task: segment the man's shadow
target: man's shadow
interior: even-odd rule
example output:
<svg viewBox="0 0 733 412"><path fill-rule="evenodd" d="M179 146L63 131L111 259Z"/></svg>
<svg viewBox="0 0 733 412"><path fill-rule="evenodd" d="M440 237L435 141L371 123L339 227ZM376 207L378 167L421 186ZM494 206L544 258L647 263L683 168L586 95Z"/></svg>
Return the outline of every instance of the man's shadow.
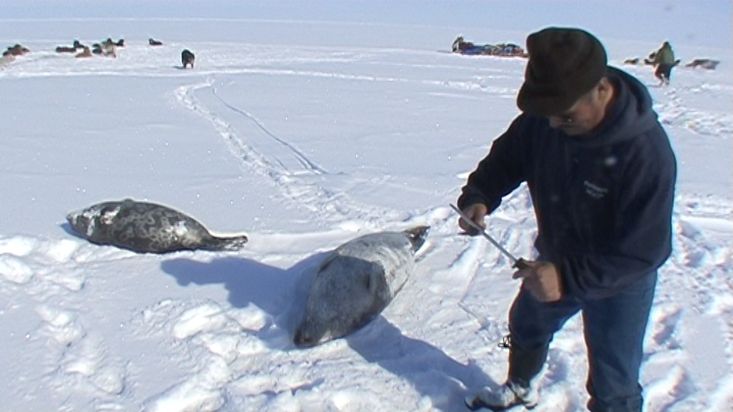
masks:
<svg viewBox="0 0 733 412"><path fill-rule="evenodd" d="M270 315L273 324L269 327L257 336L271 348L285 350L293 348L292 337L297 324L300 320L307 296L307 290L318 266L327 253L317 253L301 261L289 268L283 269L240 257L225 257L206 262L197 261L186 258L176 258L161 262L162 270L174 277L179 285L186 286L193 284L199 285L222 284L228 292L228 301L234 308L245 308L251 303Z"/></svg>
<svg viewBox="0 0 733 412"><path fill-rule="evenodd" d="M325 252L312 255L287 269L276 268L253 260L236 257L219 258L209 262L200 262L185 258L177 258L161 262L162 269L175 278L180 285L186 286L190 285L223 284L229 293L228 299L233 307L242 308L252 304L271 315L276 333L266 332L258 336L269 348L281 350L309 350L296 348L292 342L294 331L302 317L309 289L319 265L329 253ZM472 389L482 386L498 386L495 382L474 363L463 364L453 359L440 349L426 342L405 336L396 326L380 315L365 326L345 338L349 346L368 362L375 363L395 375L410 382L421 395L429 398L437 409L446 411L463 410L463 399L466 394L466 386ZM283 342L283 332L287 338L287 342Z"/></svg>
<svg viewBox="0 0 733 412"><path fill-rule="evenodd" d="M435 410L450 411L459 411L468 410L463 406L467 390L473 390L481 386L495 387L499 385L482 371L480 367L473 361L463 364L455 360L440 349L424 341L405 336L398 328L381 315L361 330L346 338L349 346L368 362L378 364L384 369L410 382L421 395L430 398Z"/></svg>

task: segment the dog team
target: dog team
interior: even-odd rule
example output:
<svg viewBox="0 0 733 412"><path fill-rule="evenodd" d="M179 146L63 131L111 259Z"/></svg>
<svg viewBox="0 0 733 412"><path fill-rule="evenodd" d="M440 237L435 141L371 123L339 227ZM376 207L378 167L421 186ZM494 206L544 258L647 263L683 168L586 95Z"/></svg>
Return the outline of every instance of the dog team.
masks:
<svg viewBox="0 0 733 412"><path fill-rule="evenodd" d="M74 40L71 46L57 46L54 52L61 53L73 53L76 58L87 58L96 55L115 58L117 57L117 49L126 47L124 39L120 39L114 42L111 38L107 39L99 43L92 44L91 48L78 40ZM30 52L29 49L19 44L8 47L2 56L2 62L8 63L14 60L16 56L21 56ZM194 53L187 49L184 49L181 54L181 68L194 68L195 57ZM153 47L162 46L162 42L153 38L148 38L148 45Z"/></svg>

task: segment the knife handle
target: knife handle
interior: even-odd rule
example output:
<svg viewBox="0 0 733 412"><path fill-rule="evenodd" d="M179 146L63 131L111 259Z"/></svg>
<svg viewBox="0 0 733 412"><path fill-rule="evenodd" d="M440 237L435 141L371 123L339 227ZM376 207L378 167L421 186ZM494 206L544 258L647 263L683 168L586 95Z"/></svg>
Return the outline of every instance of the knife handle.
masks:
<svg viewBox="0 0 733 412"><path fill-rule="evenodd" d="M514 263L513 267L518 269L520 270L530 268L528 261L523 258L518 258Z"/></svg>

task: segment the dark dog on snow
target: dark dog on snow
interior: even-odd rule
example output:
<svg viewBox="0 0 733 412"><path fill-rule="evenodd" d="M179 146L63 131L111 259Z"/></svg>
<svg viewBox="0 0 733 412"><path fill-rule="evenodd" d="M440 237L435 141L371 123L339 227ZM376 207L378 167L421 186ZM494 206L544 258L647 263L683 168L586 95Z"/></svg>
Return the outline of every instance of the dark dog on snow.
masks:
<svg viewBox="0 0 733 412"><path fill-rule="evenodd" d="M29 52L29 49L19 44L15 44L14 46L8 47L6 51L2 53L4 57L8 55L13 56L21 56Z"/></svg>
<svg viewBox="0 0 733 412"><path fill-rule="evenodd" d="M121 47L125 47L125 43L124 39L120 39L116 42L111 39L112 38L108 38L100 44L102 45L100 46L110 46Z"/></svg>
<svg viewBox="0 0 733 412"><path fill-rule="evenodd" d="M182 65L185 70L189 64L192 69L194 68L195 55L192 52L185 48L182 52L181 56L182 64Z"/></svg>
<svg viewBox="0 0 733 412"><path fill-rule="evenodd" d="M74 40L73 44L74 45L70 47L64 46L60 46L56 47L55 51L58 53L76 53L78 50L87 48L88 47L81 43L77 40Z"/></svg>

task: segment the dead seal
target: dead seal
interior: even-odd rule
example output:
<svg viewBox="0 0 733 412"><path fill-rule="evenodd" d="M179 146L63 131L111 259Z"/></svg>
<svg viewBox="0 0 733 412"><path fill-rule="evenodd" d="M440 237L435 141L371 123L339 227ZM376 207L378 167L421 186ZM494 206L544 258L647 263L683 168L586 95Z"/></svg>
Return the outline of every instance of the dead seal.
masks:
<svg viewBox="0 0 733 412"><path fill-rule="evenodd" d="M684 66L694 68L700 67L704 69L715 70L717 66L720 62L716 60L708 59L694 59L689 63Z"/></svg>
<svg viewBox="0 0 733 412"><path fill-rule="evenodd" d="M302 321L295 331L294 342L297 347L309 347L348 335L362 327L381 313L399 291L413 272L415 264L415 253L425 241L429 227L421 226L401 232L381 232L362 236L343 244L331 252L317 269L308 293L305 310Z"/></svg>
<svg viewBox="0 0 733 412"><path fill-rule="evenodd" d="M93 243L103 245L111 245L141 253L163 253L182 250L232 251L242 248L249 239L244 235L225 237L214 236L200 223L191 217L181 212L162 205L126 199L122 201L111 201L96 204L81 210L70 212L67 216L67 220L73 229L81 236Z"/></svg>

